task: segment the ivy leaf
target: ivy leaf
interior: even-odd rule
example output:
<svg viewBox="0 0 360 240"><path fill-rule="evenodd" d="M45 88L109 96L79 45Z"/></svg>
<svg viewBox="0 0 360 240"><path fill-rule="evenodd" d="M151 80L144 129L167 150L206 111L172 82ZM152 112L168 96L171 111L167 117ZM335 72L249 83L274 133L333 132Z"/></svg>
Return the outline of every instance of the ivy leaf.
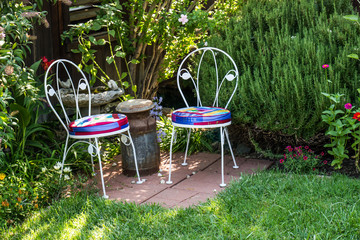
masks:
<svg viewBox="0 0 360 240"><path fill-rule="evenodd" d="M121 75L120 80L124 79L127 75L127 72L123 72Z"/></svg>
<svg viewBox="0 0 360 240"><path fill-rule="evenodd" d="M96 45L97 44L96 40L94 36L89 36L89 38L90 42Z"/></svg>
<svg viewBox="0 0 360 240"><path fill-rule="evenodd" d="M97 42L98 45L105 45L106 41L103 39L99 39Z"/></svg>
<svg viewBox="0 0 360 240"><path fill-rule="evenodd" d="M111 56L109 57L110 56L106 57L106 60L108 64L110 64L114 62L114 57Z"/></svg>
<svg viewBox="0 0 360 240"><path fill-rule="evenodd" d="M126 54L126 53L121 51L117 51L115 55L117 57L125 58Z"/></svg>
<svg viewBox="0 0 360 240"><path fill-rule="evenodd" d="M140 62L140 61L136 59L133 59L129 62L135 64L141 63Z"/></svg>
<svg viewBox="0 0 360 240"><path fill-rule="evenodd" d="M129 86L129 83L126 81L125 80L122 84L126 90Z"/></svg>
<svg viewBox="0 0 360 240"><path fill-rule="evenodd" d="M71 52L76 53L80 53L80 50L76 49L71 49Z"/></svg>
<svg viewBox="0 0 360 240"><path fill-rule="evenodd" d="M115 31L114 30L110 30L108 33L113 37L115 37Z"/></svg>
<svg viewBox="0 0 360 240"><path fill-rule="evenodd" d="M95 22L91 27L91 30L96 31L97 31L101 29L101 25Z"/></svg>
<svg viewBox="0 0 360 240"><path fill-rule="evenodd" d="M132 86L132 90L136 95L137 90L137 86L135 85Z"/></svg>

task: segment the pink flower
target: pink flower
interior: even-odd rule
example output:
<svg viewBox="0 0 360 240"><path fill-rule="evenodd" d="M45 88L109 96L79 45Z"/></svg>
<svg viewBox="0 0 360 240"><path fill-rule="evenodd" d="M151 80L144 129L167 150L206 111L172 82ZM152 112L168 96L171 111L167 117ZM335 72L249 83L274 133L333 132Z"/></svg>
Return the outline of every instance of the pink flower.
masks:
<svg viewBox="0 0 360 240"><path fill-rule="evenodd" d="M188 20L187 15L181 14L181 17L177 20L180 22L184 25L184 24L188 22Z"/></svg>
<svg viewBox="0 0 360 240"><path fill-rule="evenodd" d="M321 152L321 156L324 156L324 152Z"/></svg>
<svg viewBox="0 0 360 240"><path fill-rule="evenodd" d="M313 168L313 171L317 170L315 169L317 168Z"/></svg>
<svg viewBox="0 0 360 240"><path fill-rule="evenodd" d="M352 104L351 103L347 103L344 105L345 109L351 110L350 109L352 108Z"/></svg>
<svg viewBox="0 0 360 240"><path fill-rule="evenodd" d="M285 154L283 154L285 160L287 157L287 155Z"/></svg>
<svg viewBox="0 0 360 240"><path fill-rule="evenodd" d="M305 149L309 149L309 146L305 146Z"/></svg>
<svg viewBox="0 0 360 240"><path fill-rule="evenodd" d="M284 159L280 159L279 162L282 164L284 161Z"/></svg>
<svg viewBox="0 0 360 240"><path fill-rule="evenodd" d="M324 64L323 66L322 64L322 68L327 69L325 68L329 68L329 65L328 64Z"/></svg>
<svg viewBox="0 0 360 240"><path fill-rule="evenodd" d="M323 164L327 164L328 163L325 159L323 162Z"/></svg>
<svg viewBox="0 0 360 240"><path fill-rule="evenodd" d="M303 157L304 161L305 161L309 158L306 156Z"/></svg>

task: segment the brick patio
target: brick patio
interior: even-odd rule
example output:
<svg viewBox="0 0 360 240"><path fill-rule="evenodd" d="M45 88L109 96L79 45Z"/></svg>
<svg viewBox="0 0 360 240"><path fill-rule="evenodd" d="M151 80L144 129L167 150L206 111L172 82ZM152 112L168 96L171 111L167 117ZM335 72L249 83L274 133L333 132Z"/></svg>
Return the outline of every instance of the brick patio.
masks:
<svg viewBox="0 0 360 240"><path fill-rule="evenodd" d="M157 203L168 208L177 207L186 207L203 202L212 197L217 193L223 190L219 185L221 181L221 160L220 154L206 153L202 153L194 154L188 157L188 166L182 166L183 156L184 153L175 153L173 157L172 174L173 185L168 185L161 182L167 181L168 173L168 164L164 165L166 161L169 157L167 153L161 153L161 163L160 167L162 170L160 177L157 173L147 176L140 176L147 181L142 184L134 184L135 178L127 177L122 173L121 166L121 156L116 157L114 162L104 166L104 176L106 187L107 195L109 195L109 199L122 201L133 202L140 204ZM225 155L225 182L228 183L233 179L238 179L243 174L250 174L256 171L268 168L272 162L266 160L254 159L236 158L239 169L232 169L233 164L231 156ZM97 186L102 194L101 186L100 174L97 174Z"/></svg>

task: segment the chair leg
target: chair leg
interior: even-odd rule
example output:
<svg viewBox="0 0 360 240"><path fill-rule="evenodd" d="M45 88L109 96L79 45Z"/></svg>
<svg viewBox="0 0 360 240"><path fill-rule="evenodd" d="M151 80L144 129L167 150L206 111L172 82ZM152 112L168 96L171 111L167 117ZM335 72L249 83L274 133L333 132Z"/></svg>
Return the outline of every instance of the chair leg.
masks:
<svg viewBox="0 0 360 240"><path fill-rule="evenodd" d="M171 138L170 151L169 166L169 178L167 182L165 183L168 184L172 184L173 182L171 180L171 175L172 159L172 149L173 143L175 132L175 126L173 126L172 134Z"/></svg>
<svg viewBox="0 0 360 240"><path fill-rule="evenodd" d="M94 167L93 156L94 155L90 154L92 167L92 175L95 176L96 175ZM90 146L92 144L91 139L89 139Z"/></svg>
<svg viewBox="0 0 360 240"><path fill-rule="evenodd" d="M185 152L184 161L182 164L182 166L187 166L188 164L186 161L188 149L189 143L190 142L191 128L188 129L187 143Z"/></svg>
<svg viewBox="0 0 360 240"><path fill-rule="evenodd" d="M226 127L225 128L225 135L227 139L228 144L232 157L234 164L233 168L235 169L239 168L239 167L236 162L232 149L228 134L228 131Z"/></svg>
<svg viewBox="0 0 360 240"><path fill-rule="evenodd" d="M95 144L98 157L99 163L100 172L101 176L103 191L103 198L105 198L106 199L110 197L107 195L106 194L104 181L103 174L101 159L99 146L98 141L98 140L99 139L95 138Z"/></svg>
<svg viewBox="0 0 360 240"><path fill-rule="evenodd" d="M63 158L61 166L60 181L62 178L62 177L64 165L65 160L67 155L69 136L67 136L65 144L65 150L64 148Z"/></svg>
<svg viewBox="0 0 360 240"><path fill-rule="evenodd" d="M139 180L135 183L139 184L142 184L143 182L143 180L141 180L138 168L136 153L134 143L133 143L131 135L129 130L126 132L128 132L128 136L130 140L130 142L132 146L134 158L135 166L138 179Z"/></svg>
<svg viewBox="0 0 360 240"><path fill-rule="evenodd" d="M226 185L224 181L224 132L223 127L220 127L220 131L221 145L221 169L222 181L220 185L220 187L225 187Z"/></svg>

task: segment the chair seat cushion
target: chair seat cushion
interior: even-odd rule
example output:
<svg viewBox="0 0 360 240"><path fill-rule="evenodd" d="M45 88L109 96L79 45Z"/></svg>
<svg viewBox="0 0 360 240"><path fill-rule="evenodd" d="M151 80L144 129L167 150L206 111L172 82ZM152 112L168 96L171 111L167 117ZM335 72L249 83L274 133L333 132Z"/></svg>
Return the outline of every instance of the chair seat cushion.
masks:
<svg viewBox="0 0 360 240"><path fill-rule="evenodd" d="M69 124L69 131L70 135L75 135L92 136L97 135L106 134L123 129L129 126L128 120L126 115L122 114L101 114L97 115L89 116L78 119L74 121Z"/></svg>
<svg viewBox="0 0 360 240"><path fill-rule="evenodd" d="M221 124L226 123L231 121L231 114L229 110L223 108L215 107L186 107L188 108L183 108L176 110L172 113L172 122L177 124L192 125L210 125Z"/></svg>

